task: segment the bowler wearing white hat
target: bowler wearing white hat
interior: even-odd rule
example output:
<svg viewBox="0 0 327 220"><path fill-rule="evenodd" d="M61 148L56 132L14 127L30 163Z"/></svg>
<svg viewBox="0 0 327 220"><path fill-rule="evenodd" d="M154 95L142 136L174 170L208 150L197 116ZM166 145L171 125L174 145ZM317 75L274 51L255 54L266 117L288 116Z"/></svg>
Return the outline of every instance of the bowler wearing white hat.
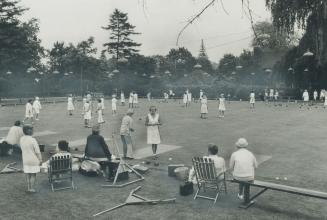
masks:
<svg viewBox="0 0 327 220"><path fill-rule="evenodd" d="M39 120L38 115L39 117L40 111L42 108L41 104L39 100L39 97L35 97L35 99L33 103L33 110L35 118L35 120Z"/></svg>
<svg viewBox="0 0 327 220"><path fill-rule="evenodd" d="M219 100L218 107L218 116L219 118L223 118L224 117L224 113L226 110L225 103L225 99L224 94L221 94L219 99L218 102Z"/></svg>
<svg viewBox="0 0 327 220"><path fill-rule="evenodd" d="M237 142L235 144L238 149L238 150L234 152L231 156L230 163L230 169L232 170L233 178L236 180L246 182L251 182L254 180L255 168L257 168L257 162L255 157L252 152L251 152L247 149L248 143L246 139L244 138L239 138ZM239 189L238 198L243 200L244 196L244 189L246 184L244 183L240 183L239 185Z"/></svg>
<svg viewBox="0 0 327 220"><path fill-rule="evenodd" d="M113 94L112 97L112 115L115 115L117 111L117 104L118 100L116 98L116 94Z"/></svg>

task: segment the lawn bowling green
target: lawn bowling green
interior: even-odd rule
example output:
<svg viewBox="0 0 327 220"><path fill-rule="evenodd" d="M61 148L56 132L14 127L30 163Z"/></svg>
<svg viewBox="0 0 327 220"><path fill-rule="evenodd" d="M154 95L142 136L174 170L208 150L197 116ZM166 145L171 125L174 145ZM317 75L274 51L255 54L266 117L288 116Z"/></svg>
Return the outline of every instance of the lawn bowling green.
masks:
<svg viewBox="0 0 327 220"><path fill-rule="evenodd" d="M130 206L99 216L99 219L153 219L153 215L158 219L323 219L327 219L326 201L273 191L268 191L259 197L255 205L246 211L238 208L240 202L237 198L238 185L228 182L228 194L219 196L217 203L213 207L210 201L198 199L194 201L192 196L184 197L179 196L179 181L167 175L167 164L185 164L190 166L192 157L207 154L207 143L216 143L219 147L219 154L225 158L227 163L232 152L236 149L234 144L239 137L247 138L250 150L256 155L260 164L256 172L256 179L269 182L327 192L326 184L327 180L326 127L327 110L322 108L300 109L298 104L292 103L287 107L268 105L258 102L254 111L250 110L248 102L233 102L226 104L225 119L217 118L217 102L209 101L208 106L209 110L208 119L200 119L199 110L199 103L194 103L188 108L183 108L178 102L160 103L156 100L149 102L140 99L139 108L135 109L133 139L139 160L127 161L134 165L147 159L150 146L146 146L146 130L143 122L150 105L157 105L164 125L160 128L163 143L159 147L159 167L150 166L150 171L144 175L146 180L120 189L101 188L101 184L105 183L101 177L86 177L74 172L75 190L68 190L52 193L45 174L37 174L37 185L39 192L33 195L25 193L26 185L24 175L20 173L0 175L0 213L1 219L54 219L86 219L96 213L124 202L130 191L140 185L142 186L142 196L150 198L177 198L176 203L152 206ZM44 104L40 116L34 127L39 143L47 145L42 159L47 160L49 151L55 150L53 145L62 139L68 140L79 153L84 150L84 141L92 129L84 128L81 113L81 103L78 103L73 116L69 117L66 111L66 102L56 104ZM112 152L116 152L111 142L112 133L118 134L121 119L128 108L118 106L118 114L114 116L107 110L104 116L106 123L101 126L101 134L106 138ZM9 127L18 119L24 119L24 106L9 106L0 108L0 137L5 136ZM20 157L0 157L0 169L10 162L17 162L17 168L21 166ZM115 135L117 143L122 147L119 135ZM110 106L109 100L106 100L106 106ZM95 114L91 122L96 122ZM256 192L256 188L250 189Z"/></svg>

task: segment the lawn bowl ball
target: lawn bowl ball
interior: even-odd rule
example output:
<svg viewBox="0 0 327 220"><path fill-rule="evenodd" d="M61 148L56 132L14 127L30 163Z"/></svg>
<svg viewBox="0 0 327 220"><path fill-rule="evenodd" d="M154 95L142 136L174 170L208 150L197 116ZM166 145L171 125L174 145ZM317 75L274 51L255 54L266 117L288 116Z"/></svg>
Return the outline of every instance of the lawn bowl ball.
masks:
<svg viewBox="0 0 327 220"><path fill-rule="evenodd" d="M139 118L139 120L142 120L142 118Z"/></svg>
<svg viewBox="0 0 327 220"><path fill-rule="evenodd" d="M284 177L285 182L287 180L289 179L286 177Z"/></svg>
<svg viewBox="0 0 327 220"><path fill-rule="evenodd" d="M170 156L169 160L171 161L172 159Z"/></svg>
<svg viewBox="0 0 327 220"><path fill-rule="evenodd" d="M274 178L277 180L279 180L279 177Z"/></svg>

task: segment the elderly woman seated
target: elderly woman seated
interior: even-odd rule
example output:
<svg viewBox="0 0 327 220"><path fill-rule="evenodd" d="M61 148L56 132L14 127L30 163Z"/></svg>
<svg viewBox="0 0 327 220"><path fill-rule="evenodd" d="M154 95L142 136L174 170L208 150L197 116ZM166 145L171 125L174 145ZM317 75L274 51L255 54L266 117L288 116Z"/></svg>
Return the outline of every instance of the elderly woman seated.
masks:
<svg viewBox="0 0 327 220"><path fill-rule="evenodd" d="M9 131L7 135L4 139L0 147L0 155L11 155L14 150L20 153L21 153L21 149L19 145L21 136L24 136L23 130L21 126L21 122L20 121L16 121L13 126L9 129Z"/></svg>
<svg viewBox="0 0 327 220"><path fill-rule="evenodd" d="M226 171L226 167L224 158L218 156L218 146L217 146L214 144L210 143L209 145L208 143L208 156L204 156L203 158L210 158L214 163L217 175L218 176L222 173ZM193 167L190 171L189 176L189 181L195 183L197 182L196 179L194 168ZM224 178L223 174L220 178Z"/></svg>
<svg viewBox="0 0 327 220"><path fill-rule="evenodd" d="M87 137L87 141L85 149L85 158L94 161L98 162L101 166L101 168L105 177L110 178L112 177L112 173L108 162L111 161L111 157L112 155L109 150L108 146L105 141L103 137L103 136L100 135L100 127L101 126L97 125L92 127L92 134ZM109 176L106 175L109 174Z"/></svg>

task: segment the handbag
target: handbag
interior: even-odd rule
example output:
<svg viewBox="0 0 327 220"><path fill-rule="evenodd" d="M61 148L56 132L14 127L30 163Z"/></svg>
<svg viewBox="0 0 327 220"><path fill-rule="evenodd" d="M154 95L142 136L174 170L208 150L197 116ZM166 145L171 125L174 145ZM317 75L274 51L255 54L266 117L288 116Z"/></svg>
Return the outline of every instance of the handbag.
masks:
<svg viewBox="0 0 327 220"><path fill-rule="evenodd" d="M184 183L180 185L180 195L183 196L187 196L193 194L194 190L193 189L193 183L188 181L184 182Z"/></svg>

